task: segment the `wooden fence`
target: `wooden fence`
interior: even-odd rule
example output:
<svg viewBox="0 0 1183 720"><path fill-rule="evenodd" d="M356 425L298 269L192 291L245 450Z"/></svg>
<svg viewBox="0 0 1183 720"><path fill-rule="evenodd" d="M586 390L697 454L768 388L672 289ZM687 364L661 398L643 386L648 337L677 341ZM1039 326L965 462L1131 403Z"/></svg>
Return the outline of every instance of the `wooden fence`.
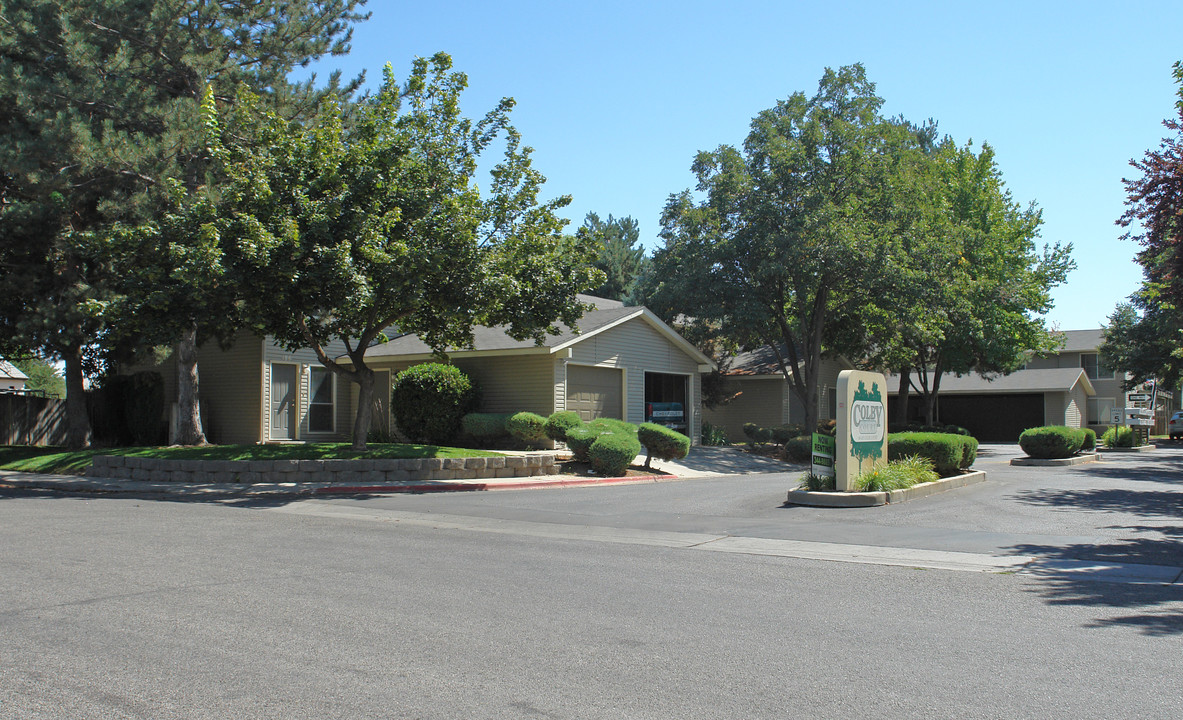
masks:
<svg viewBox="0 0 1183 720"><path fill-rule="evenodd" d="M64 400L37 396L0 393L0 445L65 445L67 432L66 404Z"/></svg>

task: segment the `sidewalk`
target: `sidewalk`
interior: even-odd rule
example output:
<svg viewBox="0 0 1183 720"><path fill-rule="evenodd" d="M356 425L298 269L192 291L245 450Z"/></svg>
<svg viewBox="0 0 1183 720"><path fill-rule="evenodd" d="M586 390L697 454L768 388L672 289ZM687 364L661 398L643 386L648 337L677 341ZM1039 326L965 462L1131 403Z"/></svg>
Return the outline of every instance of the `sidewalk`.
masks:
<svg viewBox="0 0 1183 720"><path fill-rule="evenodd" d="M363 483L191 483L140 481L111 478L0 471L0 487L49 490L57 492L207 498L349 495L401 493L468 492L631 484L674 481L695 477L714 477L758 473L795 472L801 469L774 460L745 453L735 448L695 447L687 458L680 461L654 461L652 474L607 478L595 476L559 475L471 480L414 481L368 485ZM644 465L644 455L635 460L634 466Z"/></svg>

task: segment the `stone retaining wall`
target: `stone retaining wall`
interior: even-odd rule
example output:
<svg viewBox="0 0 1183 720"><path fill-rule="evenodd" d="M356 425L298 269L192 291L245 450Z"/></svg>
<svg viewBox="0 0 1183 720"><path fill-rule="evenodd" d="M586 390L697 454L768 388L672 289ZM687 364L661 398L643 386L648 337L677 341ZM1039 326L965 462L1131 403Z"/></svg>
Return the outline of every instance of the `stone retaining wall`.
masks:
<svg viewBox="0 0 1183 720"><path fill-rule="evenodd" d="M278 460L244 461L180 460L98 455L93 458L87 475L93 477L162 482L229 483L354 483L377 484L422 481L525 477L558 474L555 455L541 455L464 458L326 460Z"/></svg>

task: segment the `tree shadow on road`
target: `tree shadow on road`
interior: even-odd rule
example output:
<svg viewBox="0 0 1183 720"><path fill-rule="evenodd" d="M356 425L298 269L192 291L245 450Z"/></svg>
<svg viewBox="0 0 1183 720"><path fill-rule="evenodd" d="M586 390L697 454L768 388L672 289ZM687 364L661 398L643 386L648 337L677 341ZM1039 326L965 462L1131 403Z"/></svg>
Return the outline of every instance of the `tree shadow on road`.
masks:
<svg viewBox="0 0 1183 720"><path fill-rule="evenodd" d="M1133 613L1096 618L1087 627L1134 627L1147 636L1183 635L1183 585L1133 584L1102 582L1092 579L1059 577L1034 583L1028 591L1040 594L1048 604L1128 609ZM1140 537L1117 539L1110 543L1062 546L1023 544L1010 548L1015 554L1032 556L1039 560L1087 560L1102 563L1142 564L1176 567L1183 566L1183 526L1140 525L1136 526L1111 526L1107 529L1131 530Z"/></svg>

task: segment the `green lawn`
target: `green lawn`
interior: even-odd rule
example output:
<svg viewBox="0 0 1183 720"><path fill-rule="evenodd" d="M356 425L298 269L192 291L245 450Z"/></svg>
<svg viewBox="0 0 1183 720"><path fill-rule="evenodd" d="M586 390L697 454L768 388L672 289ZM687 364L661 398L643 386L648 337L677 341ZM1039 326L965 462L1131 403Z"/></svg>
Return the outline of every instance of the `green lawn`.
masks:
<svg viewBox="0 0 1183 720"><path fill-rule="evenodd" d="M365 452L353 452L348 443L314 443L283 445L236 445L193 447L141 447L95 448L77 451L71 451L56 447L0 446L0 470L69 474L81 474L87 469L93 455L115 455L156 458L196 460L254 460L311 459L444 458L498 456L495 452L438 446L406 444L370 444Z"/></svg>

